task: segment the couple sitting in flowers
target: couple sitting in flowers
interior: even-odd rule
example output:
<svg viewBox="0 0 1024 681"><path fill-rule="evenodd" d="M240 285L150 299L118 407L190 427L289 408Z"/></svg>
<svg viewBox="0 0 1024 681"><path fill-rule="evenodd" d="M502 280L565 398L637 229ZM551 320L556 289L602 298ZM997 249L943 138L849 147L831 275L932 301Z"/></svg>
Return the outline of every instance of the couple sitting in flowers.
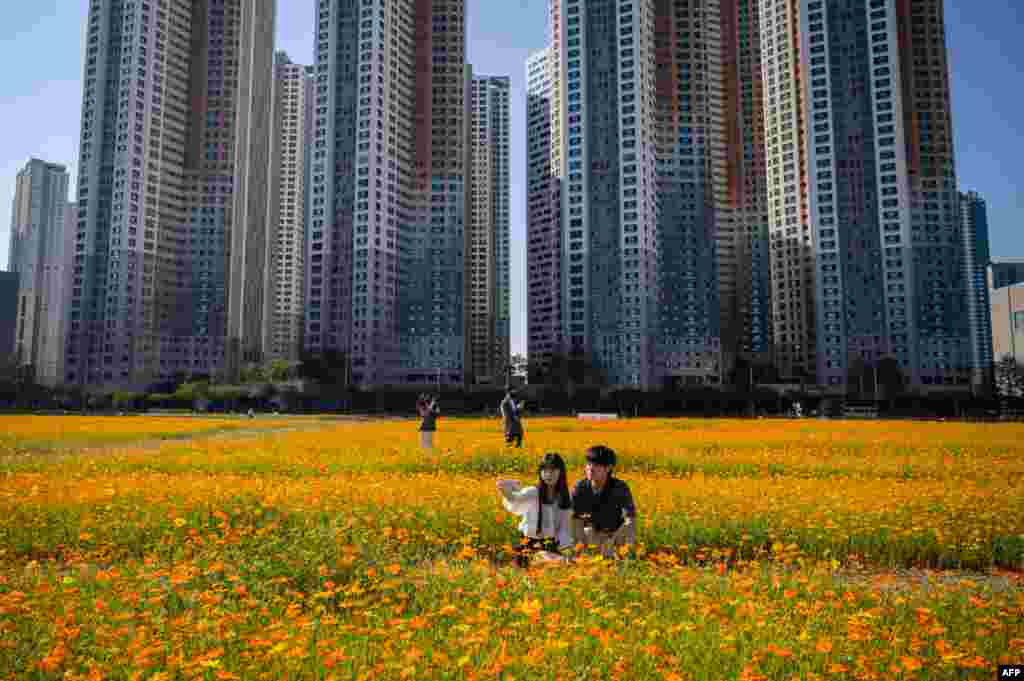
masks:
<svg viewBox="0 0 1024 681"><path fill-rule="evenodd" d="M498 480L497 486L507 510L521 517L519 528L522 535L518 556L519 564L529 563L530 554L539 553L545 559L559 559L561 552L577 544L597 546L606 555L612 555L618 547L634 545L636 509L628 484L612 475L616 461L614 450L602 445L589 448L586 454L585 479L579 481L570 495L565 462L558 453L547 453L538 466L539 480L537 485L524 488L515 480Z"/></svg>

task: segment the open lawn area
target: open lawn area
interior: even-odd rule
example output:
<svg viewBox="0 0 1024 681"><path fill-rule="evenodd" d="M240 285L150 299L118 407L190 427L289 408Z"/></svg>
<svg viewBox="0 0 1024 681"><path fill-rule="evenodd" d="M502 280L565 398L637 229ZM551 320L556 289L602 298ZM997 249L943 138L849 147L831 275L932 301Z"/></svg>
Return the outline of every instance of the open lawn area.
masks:
<svg viewBox="0 0 1024 681"><path fill-rule="evenodd" d="M566 418L526 419L524 448L506 449L499 420L441 418L433 452L423 452L414 420L324 420L311 417L241 418L0 416L0 679L614 679L629 680L993 679L998 663L1024 663L1024 429L1023 425L844 421L656 419L586 422ZM572 484L583 475L584 450L598 442L614 448L638 506L638 545L614 561L583 552L573 562L520 568L511 560L518 519L504 510L494 484L499 477L535 483L537 461L549 450L565 456Z"/></svg>

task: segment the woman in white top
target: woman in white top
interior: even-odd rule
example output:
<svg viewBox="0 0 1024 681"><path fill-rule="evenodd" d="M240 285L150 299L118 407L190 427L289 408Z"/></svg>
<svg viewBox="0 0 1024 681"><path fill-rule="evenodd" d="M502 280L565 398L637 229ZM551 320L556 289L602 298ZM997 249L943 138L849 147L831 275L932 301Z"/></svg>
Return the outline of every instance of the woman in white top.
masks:
<svg viewBox="0 0 1024 681"><path fill-rule="evenodd" d="M516 480L498 480L497 485L506 509L522 518L518 528L522 536L518 551L517 562L524 567L529 563L530 553L539 551L556 554L560 551L573 546L572 527L572 504L567 481L566 464L558 453L546 453L538 467L538 485L524 488Z"/></svg>

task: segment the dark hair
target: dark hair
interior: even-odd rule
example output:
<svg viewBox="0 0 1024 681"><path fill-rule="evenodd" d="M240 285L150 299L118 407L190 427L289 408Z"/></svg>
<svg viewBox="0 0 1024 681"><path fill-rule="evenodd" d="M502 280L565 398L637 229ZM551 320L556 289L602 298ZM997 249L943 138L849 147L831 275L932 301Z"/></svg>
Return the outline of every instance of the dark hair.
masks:
<svg viewBox="0 0 1024 681"><path fill-rule="evenodd" d="M543 505L547 492L547 486L540 474L544 468L556 468L559 472L559 480L556 486L557 506L563 510L571 508L571 498L568 486L566 465L562 457L557 452L547 452L538 465L538 508L537 535L540 536L542 531L543 511Z"/></svg>
<svg viewBox="0 0 1024 681"><path fill-rule="evenodd" d="M601 465L614 466L616 463L616 456L614 450L604 445L594 445L586 451L586 461Z"/></svg>

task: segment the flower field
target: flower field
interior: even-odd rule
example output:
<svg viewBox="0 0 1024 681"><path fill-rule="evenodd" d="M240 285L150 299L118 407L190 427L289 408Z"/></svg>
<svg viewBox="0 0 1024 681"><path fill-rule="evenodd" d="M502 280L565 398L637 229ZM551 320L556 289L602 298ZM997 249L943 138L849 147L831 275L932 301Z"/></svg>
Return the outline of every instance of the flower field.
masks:
<svg viewBox="0 0 1024 681"><path fill-rule="evenodd" d="M0 678L65 679L763 679L991 679L997 664L1024 660L1024 426L1009 424L644 419L610 422L528 418L523 450L505 449L497 419L442 419L433 453L419 451L415 422L154 418L0 417ZM639 526L637 549L615 562L583 554L572 564L517 569L510 560L517 520L502 509L493 481L501 476L533 481L537 459L547 450L563 453L573 482L582 475L584 449L599 442L614 447L638 504ZM57 446L80 454L55 458L47 455Z"/></svg>
<svg viewBox="0 0 1024 681"><path fill-rule="evenodd" d="M72 447L81 448L162 439L186 439L193 436L245 430L254 427L252 422L238 418L229 418L178 416L138 418L134 417L84 417L74 416L59 418L48 416L0 416L0 458L21 454L38 454L43 451L65 450ZM297 419L299 423L310 419Z"/></svg>

